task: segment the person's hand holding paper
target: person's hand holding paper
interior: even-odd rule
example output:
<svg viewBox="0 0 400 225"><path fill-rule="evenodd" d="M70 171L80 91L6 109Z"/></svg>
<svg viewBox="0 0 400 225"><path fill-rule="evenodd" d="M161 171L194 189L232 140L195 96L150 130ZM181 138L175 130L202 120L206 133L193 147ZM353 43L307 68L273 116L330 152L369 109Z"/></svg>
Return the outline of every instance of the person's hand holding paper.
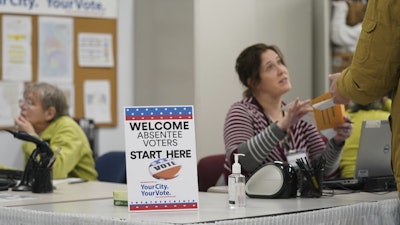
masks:
<svg viewBox="0 0 400 225"><path fill-rule="evenodd" d="M330 87L329 92L334 103L339 104L349 104L350 102L350 100L342 96L339 92L337 88L337 79L340 75L340 73L336 73L334 74L330 74L329 76L329 80L332 81L332 85Z"/></svg>
<svg viewBox="0 0 400 225"><path fill-rule="evenodd" d="M312 100L314 111L313 109L315 121L318 129L327 136L333 136L336 143L340 143L345 141L352 133L352 127L351 120L345 114L345 109L343 104L335 104L334 101L329 92L328 92Z"/></svg>
<svg viewBox="0 0 400 225"><path fill-rule="evenodd" d="M313 108L320 110L324 110L331 107L335 106L335 103L334 103L332 98L330 98L325 100L324 100L320 102L318 102L312 105Z"/></svg>

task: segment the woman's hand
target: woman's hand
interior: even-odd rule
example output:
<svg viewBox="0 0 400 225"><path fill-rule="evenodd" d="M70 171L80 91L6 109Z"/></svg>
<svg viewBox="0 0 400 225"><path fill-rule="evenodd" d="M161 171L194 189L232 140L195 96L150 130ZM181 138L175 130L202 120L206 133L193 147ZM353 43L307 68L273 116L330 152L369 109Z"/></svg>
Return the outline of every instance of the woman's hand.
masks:
<svg viewBox="0 0 400 225"><path fill-rule="evenodd" d="M336 144L338 144L338 145L342 143L352 134L353 128L350 118L346 117L345 118L345 123L340 124L336 127L333 129L336 131L336 135L333 138Z"/></svg>
<svg viewBox="0 0 400 225"><path fill-rule="evenodd" d="M297 97L292 103L290 103L287 111L284 116L282 120L278 121L277 125L280 129L285 131L291 127L292 125L297 123L302 117L308 113L313 111L313 110L310 104L311 100L300 101Z"/></svg>
<svg viewBox="0 0 400 225"><path fill-rule="evenodd" d="M14 118L15 125L15 129L20 131L24 131L28 133L33 134L35 133L35 131L31 123L22 116L18 116Z"/></svg>

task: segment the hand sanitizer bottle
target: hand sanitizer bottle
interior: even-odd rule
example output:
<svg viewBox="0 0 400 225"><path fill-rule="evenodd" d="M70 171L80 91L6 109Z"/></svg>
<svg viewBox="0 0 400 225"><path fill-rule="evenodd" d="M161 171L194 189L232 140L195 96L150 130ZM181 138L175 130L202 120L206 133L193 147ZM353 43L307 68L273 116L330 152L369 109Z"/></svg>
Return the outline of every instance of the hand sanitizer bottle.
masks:
<svg viewBox="0 0 400 225"><path fill-rule="evenodd" d="M239 156L244 156L244 154L235 153L234 156L234 162L232 166L232 174L229 175L228 180L228 182L229 204L231 208L244 207L245 207L246 194L245 191L245 176L241 174L241 166L239 163Z"/></svg>

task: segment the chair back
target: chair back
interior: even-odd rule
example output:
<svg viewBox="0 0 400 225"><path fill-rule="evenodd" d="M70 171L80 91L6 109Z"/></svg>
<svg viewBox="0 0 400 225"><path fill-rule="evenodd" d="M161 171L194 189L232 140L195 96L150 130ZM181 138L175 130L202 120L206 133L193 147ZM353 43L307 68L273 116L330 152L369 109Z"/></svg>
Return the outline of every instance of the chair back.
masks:
<svg viewBox="0 0 400 225"><path fill-rule="evenodd" d="M97 159L98 155L97 148L97 144L98 128L97 128L93 119L83 118L74 118L74 119L80 126L86 135L88 139L90 146L93 152L93 158L96 159Z"/></svg>
<svg viewBox="0 0 400 225"><path fill-rule="evenodd" d="M225 154L216 154L218 155L213 155L207 156L199 160L197 167L198 171L198 179L199 191L205 192L207 191L209 187L215 186L220 178L224 175L224 170ZM225 178L224 181L226 183Z"/></svg>
<svg viewBox="0 0 400 225"><path fill-rule="evenodd" d="M112 151L104 154L98 157L95 162L95 167L98 173L98 180L100 181L120 183L126 183L126 169L125 152L123 151Z"/></svg>

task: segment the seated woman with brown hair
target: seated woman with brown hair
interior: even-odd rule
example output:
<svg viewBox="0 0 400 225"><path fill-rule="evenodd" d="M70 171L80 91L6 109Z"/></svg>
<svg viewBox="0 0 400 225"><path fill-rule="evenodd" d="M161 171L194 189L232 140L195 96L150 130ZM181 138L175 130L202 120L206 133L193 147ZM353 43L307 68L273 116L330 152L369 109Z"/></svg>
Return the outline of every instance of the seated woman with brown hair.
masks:
<svg viewBox="0 0 400 225"><path fill-rule="evenodd" d="M234 153L242 153L246 155L240 159L244 175L250 176L259 168L269 162L277 161L288 162L288 157L299 153L304 154L313 164L322 158L326 161L325 176L332 176L338 173L340 154L345 141L351 134L352 126L348 118L345 118L346 122L337 126L335 136L326 143L315 126L301 119L306 114L311 111L310 100L301 101L297 98L288 106L288 110L284 110L285 103L282 99L283 95L290 91L292 87L288 70L282 55L277 46L262 44L263 43L250 46L243 50L237 58L235 67L241 83L246 87L243 99L233 104L226 115L224 130L224 138L226 154L225 169L230 173Z"/></svg>

